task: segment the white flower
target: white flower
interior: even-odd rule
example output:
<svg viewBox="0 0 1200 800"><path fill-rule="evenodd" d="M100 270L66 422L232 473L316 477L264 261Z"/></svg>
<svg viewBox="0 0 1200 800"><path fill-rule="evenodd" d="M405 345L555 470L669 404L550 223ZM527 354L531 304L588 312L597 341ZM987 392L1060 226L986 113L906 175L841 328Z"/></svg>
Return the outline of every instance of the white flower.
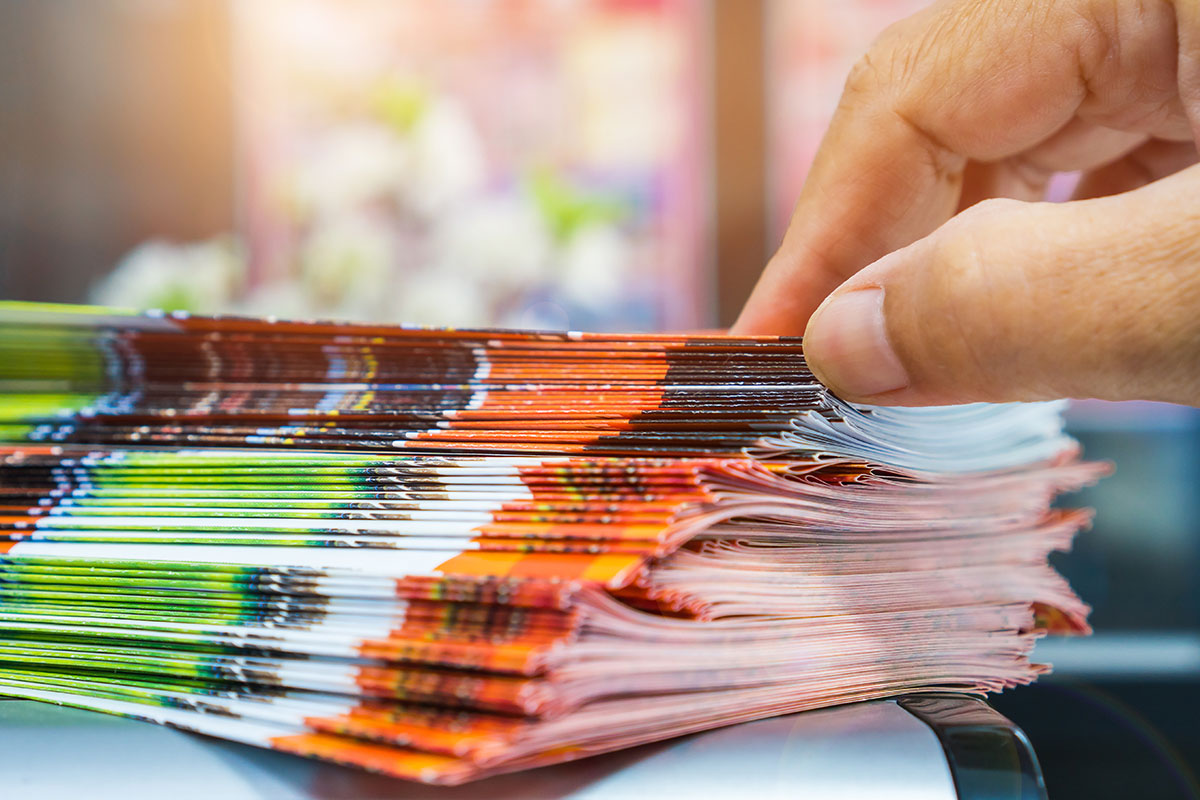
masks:
<svg viewBox="0 0 1200 800"><path fill-rule="evenodd" d="M345 215L321 222L307 236L300 249L301 284L310 306L338 316L358 318L376 318L385 313L392 272L396 259L394 240L386 226L360 215Z"/></svg>
<svg viewBox="0 0 1200 800"><path fill-rule="evenodd" d="M576 231L565 244L559 256L560 273L559 286L563 296L571 302L587 308L599 310L611 306L620 300L628 280L632 259L632 248L626 234L614 225L606 223L591 223Z"/></svg>
<svg viewBox="0 0 1200 800"><path fill-rule="evenodd" d="M500 287L528 288L545 281L549 275L552 240L544 221L535 208L522 197L508 196L479 201L448 214L442 220L434 235L432 260L434 268L439 272L464 276L468 280Z"/></svg>
<svg viewBox="0 0 1200 800"><path fill-rule="evenodd" d="M398 186L407 185L411 159L408 145L386 126L372 123L355 123L335 127L324 136L313 155L304 161L295 175L294 190L297 207L304 216L321 218L343 214L366 202L391 196Z"/></svg>
<svg viewBox="0 0 1200 800"><path fill-rule="evenodd" d="M467 199L481 188L486 176L486 163L480 136L463 107L452 99L440 99L421 114L412 128L408 142L411 159L399 189L402 204L424 216L434 216Z"/></svg>
<svg viewBox="0 0 1200 800"><path fill-rule="evenodd" d="M159 240L151 240L136 247L121 260L111 273L95 286L90 294L91 301L103 305L212 313L228 309L244 278L246 268L242 248L233 239L222 237L211 240L186 244L177 244Z"/></svg>
<svg viewBox="0 0 1200 800"><path fill-rule="evenodd" d="M302 320L322 316L322 311L311 304L300 285L294 281L282 280L262 285L251 291L235 309L238 313L254 316L272 316L282 319Z"/></svg>
<svg viewBox="0 0 1200 800"><path fill-rule="evenodd" d="M462 327L478 327L491 323L488 305L485 296L479 285L469 280L455 279L452 275L432 273L421 273L407 276L401 281L396 299L394 317L409 323L426 325Z"/></svg>

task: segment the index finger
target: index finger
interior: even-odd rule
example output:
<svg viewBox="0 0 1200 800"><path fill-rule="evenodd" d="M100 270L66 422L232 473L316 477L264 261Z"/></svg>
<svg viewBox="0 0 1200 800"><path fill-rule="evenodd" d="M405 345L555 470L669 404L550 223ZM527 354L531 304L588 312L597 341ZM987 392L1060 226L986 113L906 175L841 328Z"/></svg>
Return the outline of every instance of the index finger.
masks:
<svg viewBox="0 0 1200 800"><path fill-rule="evenodd" d="M971 0L945 0L889 28L853 70L799 198L781 248L771 260L734 328L736 332L800 334L824 297L863 266L932 232L956 211L964 169L970 160L992 161L1009 157L1038 144L1066 124L1089 95L1087 79L1091 66L1103 60L1107 49L1092 10L1096 0ZM1113 17L1124 14L1120 0L1111 0ZM1111 26L1147 24L1113 19Z"/></svg>

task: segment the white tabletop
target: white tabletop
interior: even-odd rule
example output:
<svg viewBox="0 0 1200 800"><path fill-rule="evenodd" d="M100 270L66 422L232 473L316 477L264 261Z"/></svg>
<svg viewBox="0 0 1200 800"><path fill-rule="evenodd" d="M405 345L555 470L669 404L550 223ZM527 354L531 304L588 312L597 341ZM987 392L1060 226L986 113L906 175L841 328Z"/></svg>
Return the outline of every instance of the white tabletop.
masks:
<svg viewBox="0 0 1200 800"><path fill-rule="evenodd" d="M301 798L565 798L593 800L616 798L732 798L828 800L949 800L956 796L951 773L936 735L923 722L891 701L871 702L748 723L564 765L523 772L451 789L412 784L116 717L21 700L0 700L0 796L17 800L24 798L218 799Z"/></svg>

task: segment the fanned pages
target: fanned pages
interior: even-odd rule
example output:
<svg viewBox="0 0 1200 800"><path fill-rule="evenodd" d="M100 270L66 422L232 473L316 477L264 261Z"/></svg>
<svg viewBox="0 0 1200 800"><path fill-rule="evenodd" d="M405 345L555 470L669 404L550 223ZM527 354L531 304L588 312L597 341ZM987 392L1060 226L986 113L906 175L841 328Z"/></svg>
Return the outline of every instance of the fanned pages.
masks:
<svg viewBox="0 0 1200 800"><path fill-rule="evenodd" d="M120 312L111 309L0 303L0 522L0 693L124 715L417 780L452 784L764 716L907 692L987 692L1029 682L1045 669L1027 658L1043 633L1085 633L1087 609L1046 560L1088 522L1087 511L1051 509L1052 498L1100 478L1105 468L1080 461L1055 404L881 410L851 406L830 395L808 372L799 338L633 335L430 329Z"/></svg>

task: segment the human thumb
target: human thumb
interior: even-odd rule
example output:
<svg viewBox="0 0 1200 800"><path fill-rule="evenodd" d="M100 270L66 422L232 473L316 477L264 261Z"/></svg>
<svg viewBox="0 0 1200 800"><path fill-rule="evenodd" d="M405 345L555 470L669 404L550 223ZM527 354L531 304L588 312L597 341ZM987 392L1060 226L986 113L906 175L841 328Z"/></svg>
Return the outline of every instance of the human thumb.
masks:
<svg viewBox="0 0 1200 800"><path fill-rule="evenodd" d="M929 236L866 267L833 292L810 318L803 343L814 374L845 400L880 405L934 405L981 401L993 402L1057 398L1148 399L1200 405L1200 172L1194 167L1130 193L1063 204L987 200L957 215Z"/></svg>

